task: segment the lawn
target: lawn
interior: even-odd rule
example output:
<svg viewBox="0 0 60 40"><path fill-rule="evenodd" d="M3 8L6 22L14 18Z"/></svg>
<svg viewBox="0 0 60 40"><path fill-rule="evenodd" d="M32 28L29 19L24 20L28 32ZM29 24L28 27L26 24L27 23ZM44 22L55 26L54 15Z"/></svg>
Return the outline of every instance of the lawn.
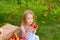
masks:
<svg viewBox="0 0 60 40"><path fill-rule="evenodd" d="M60 0L0 0L0 27L5 24L8 23L12 24L13 25L20 26L21 25L22 17L24 13L25 10L32 10L34 13L36 18L36 22L38 26L37 32L36 33L39 37L41 40L60 40Z"/></svg>
<svg viewBox="0 0 60 40"><path fill-rule="evenodd" d="M60 24L55 24L53 25L43 26L39 26L39 27L36 34L38 34L41 40L60 40Z"/></svg>

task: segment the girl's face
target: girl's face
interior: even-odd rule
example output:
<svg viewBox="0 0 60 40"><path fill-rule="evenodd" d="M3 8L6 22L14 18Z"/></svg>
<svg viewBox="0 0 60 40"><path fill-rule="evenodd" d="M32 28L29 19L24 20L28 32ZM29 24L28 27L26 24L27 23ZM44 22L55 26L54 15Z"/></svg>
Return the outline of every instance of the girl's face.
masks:
<svg viewBox="0 0 60 40"><path fill-rule="evenodd" d="M31 14L27 14L26 20L28 25L31 25L33 22L33 15Z"/></svg>

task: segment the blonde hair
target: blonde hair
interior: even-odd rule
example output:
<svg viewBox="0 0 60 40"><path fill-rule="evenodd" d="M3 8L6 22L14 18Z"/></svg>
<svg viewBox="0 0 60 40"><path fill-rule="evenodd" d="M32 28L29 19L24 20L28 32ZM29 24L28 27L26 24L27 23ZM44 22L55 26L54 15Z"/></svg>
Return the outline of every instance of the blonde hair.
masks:
<svg viewBox="0 0 60 40"><path fill-rule="evenodd" d="M22 21L22 25L25 26L27 25L27 21L26 20L27 14L32 14L33 16L33 23L31 25L32 27L35 23L35 17L34 13L30 10L26 10L24 13Z"/></svg>

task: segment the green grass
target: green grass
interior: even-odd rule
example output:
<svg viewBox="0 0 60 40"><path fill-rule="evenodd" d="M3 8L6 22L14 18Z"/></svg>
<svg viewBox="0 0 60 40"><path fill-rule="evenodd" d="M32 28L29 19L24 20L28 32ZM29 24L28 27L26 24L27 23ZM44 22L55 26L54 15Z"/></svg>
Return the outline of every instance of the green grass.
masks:
<svg viewBox="0 0 60 40"><path fill-rule="evenodd" d="M38 35L41 40L60 40L60 24L54 24L54 25L42 26L39 25L39 27L36 34Z"/></svg>

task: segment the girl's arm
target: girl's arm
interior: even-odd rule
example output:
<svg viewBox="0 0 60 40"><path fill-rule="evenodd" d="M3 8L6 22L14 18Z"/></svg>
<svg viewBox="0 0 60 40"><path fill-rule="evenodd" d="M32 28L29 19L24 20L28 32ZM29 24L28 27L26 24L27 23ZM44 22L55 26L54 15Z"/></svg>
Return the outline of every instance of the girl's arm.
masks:
<svg viewBox="0 0 60 40"><path fill-rule="evenodd" d="M35 34L37 29L37 27L34 31Z"/></svg>

